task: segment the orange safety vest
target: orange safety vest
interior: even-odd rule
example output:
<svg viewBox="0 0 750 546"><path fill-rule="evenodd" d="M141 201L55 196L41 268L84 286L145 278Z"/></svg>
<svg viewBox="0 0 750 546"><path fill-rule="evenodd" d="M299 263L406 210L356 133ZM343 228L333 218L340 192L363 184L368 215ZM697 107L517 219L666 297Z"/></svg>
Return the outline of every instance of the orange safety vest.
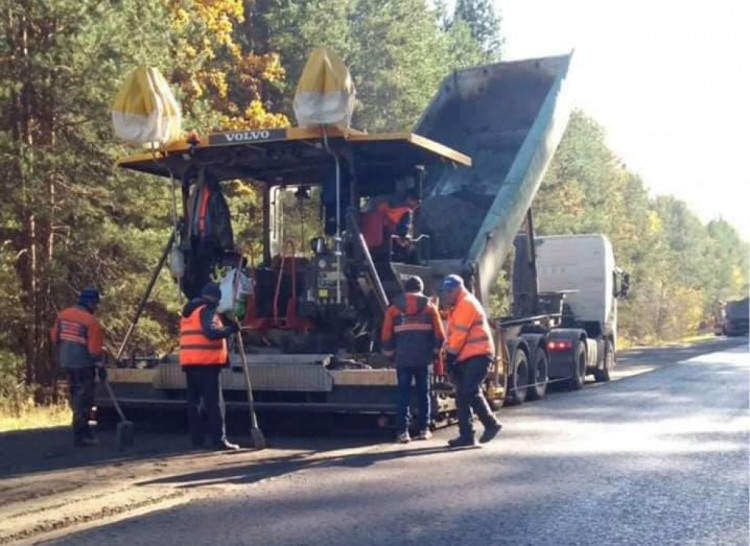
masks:
<svg viewBox="0 0 750 546"><path fill-rule="evenodd" d="M449 312L447 324L447 334L446 353L456 355L456 362L460 363L476 356L494 356L495 348L491 330L485 312L476 298L467 291L463 289L454 307Z"/></svg>
<svg viewBox="0 0 750 546"><path fill-rule="evenodd" d="M210 196L210 190L207 186L203 186L201 194L201 200L199 205L198 228L198 234L204 239L206 235L206 230L208 211L208 204Z"/></svg>
<svg viewBox="0 0 750 546"><path fill-rule="evenodd" d="M201 324L200 315L205 304L194 310L187 318L183 317L180 322L180 345L179 360L181 366L200 365L225 365L228 358L227 344L225 339L211 340L204 335ZM221 328L222 326L219 316L215 314L212 320L215 327Z"/></svg>
<svg viewBox="0 0 750 546"><path fill-rule="evenodd" d="M414 212L415 208L408 205L391 206L389 203L385 202L380 204L377 209L384 217L386 221L386 225L390 228L396 227L405 213Z"/></svg>
<svg viewBox="0 0 750 546"><path fill-rule="evenodd" d="M63 367L70 368L84 367L91 365L100 358L102 347L102 327L98 320L88 311L78 306L63 309L59 314L51 330L51 341L58 346L60 363Z"/></svg>

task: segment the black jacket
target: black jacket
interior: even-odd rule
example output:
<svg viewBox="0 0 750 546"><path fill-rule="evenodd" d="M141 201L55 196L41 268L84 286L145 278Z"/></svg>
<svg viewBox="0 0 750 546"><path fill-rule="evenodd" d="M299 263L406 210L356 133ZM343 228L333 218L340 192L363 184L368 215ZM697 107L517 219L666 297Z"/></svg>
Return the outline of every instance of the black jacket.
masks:
<svg viewBox="0 0 750 546"><path fill-rule="evenodd" d="M218 249L224 251L234 251L234 240L229 207L218 182L208 182L201 185L195 186L188 200L187 210L188 216L183 235L183 241L189 241L193 250L199 247L204 247ZM199 230L200 210L204 192L209 192L207 206L207 212L205 220L205 233Z"/></svg>

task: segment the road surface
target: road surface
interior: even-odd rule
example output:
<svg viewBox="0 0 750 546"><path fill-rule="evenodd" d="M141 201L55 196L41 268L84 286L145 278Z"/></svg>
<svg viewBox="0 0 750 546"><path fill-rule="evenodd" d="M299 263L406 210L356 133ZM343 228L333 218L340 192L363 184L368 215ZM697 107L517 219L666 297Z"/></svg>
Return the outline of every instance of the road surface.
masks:
<svg viewBox="0 0 750 546"><path fill-rule="evenodd" d="M554 393L543 401L500 412L504 430L495 442L482 448L447 451L443 445L456 429L441 430L431 442L413 442L409 447L330 439L308 440L296 446L292 440L267 453L213 456L166 454L122 462L123 494L135 497L134 512L122 511L131 517L107 524L106 513L95 528L79 530L73 526L56 535L28 532L26 539L61 545L219 544L223 545L516 544L543 545L719 545L748 544L748 354L746 339L717 341L693 347L628 352L622 359L616 382L588 386L583 391ZM95 512L111 497L88 495L84 497ZM152 503L136 501L145 491L160 498ZM117 481L106 470L93 466L111 482ZM82 466L90 477L92 466Z"/></svg>

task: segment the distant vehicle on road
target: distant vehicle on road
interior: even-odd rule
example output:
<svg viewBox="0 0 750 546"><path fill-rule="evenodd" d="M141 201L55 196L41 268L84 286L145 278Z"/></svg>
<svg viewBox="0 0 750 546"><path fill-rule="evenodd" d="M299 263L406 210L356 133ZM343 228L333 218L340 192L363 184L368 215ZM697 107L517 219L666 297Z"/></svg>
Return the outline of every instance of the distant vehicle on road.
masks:
<svg viewBox="0 0 750 546"><path fill-rule="evenodd" d="M747 335L750 333L750 322L749 318L750 310L750 298L747 297L741 300L730 301L726 302L718 301L715 311L714 330L716 335L724 335L729 337Z"/></svg>

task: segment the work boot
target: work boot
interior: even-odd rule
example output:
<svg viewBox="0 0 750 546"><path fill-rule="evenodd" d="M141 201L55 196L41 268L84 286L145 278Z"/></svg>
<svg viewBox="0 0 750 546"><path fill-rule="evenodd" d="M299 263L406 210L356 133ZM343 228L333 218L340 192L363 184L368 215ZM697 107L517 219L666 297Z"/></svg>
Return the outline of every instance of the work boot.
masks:
<svg viewBox="0 0 750 546"><path fill-rule="evenodd" d="M466 437L460 436L454 439L448 441L448 446L451 448L472 447L477 445L476 438L472 435L473 436Z"/></svg>
<svg viewBox="0 0 750 546"><path fill-rule="evenodd" d="M86 447L99 445L99 441L93 437L83 437L74 439L74 447Z"/></svg>
<svg viewBox="0 0 750 546"><path fill-rule="evenodd" d="M214 450L219 451L236 451L240 449L239 445L232 443L227 440L223 440L223 441L213 445Z"/></svg>
<svg viewBox="0 0 750 546"><path fill-rule="evenodd" d="M397 438L397 443L407 444L411 442L411 440L410 436L408 432L404 432L404 433L399 434Z"/></svg>
<svg viewBox="0 0 750 546"><path fill-rule="evenodd" d="M485 427L484 431L479 440L480 443L484 444L489 442L495 438L502 428L501 424L497 422L487 427Z"/></svg>
<svg viewBox="0 0 750 546"><path fill-rule="evenodd" d="M420 431L416 439L419 440L428 440L432 438L432 433L429 429L425 429L421 431Z"/></svg>

